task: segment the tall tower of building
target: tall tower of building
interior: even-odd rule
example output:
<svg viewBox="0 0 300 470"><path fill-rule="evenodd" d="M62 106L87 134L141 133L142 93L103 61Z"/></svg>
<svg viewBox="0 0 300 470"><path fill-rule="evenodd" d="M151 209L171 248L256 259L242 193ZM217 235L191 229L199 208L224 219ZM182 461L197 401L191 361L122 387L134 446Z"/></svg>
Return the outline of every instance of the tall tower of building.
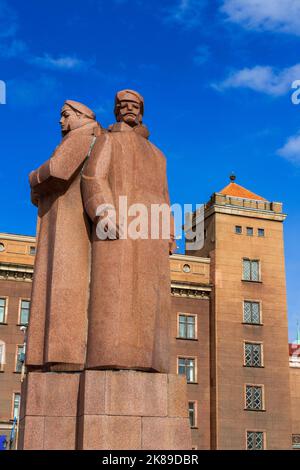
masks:
<svg viewBox="0 0 300 470"><path fill-rule="evenodd" d="M211 449L291 449L291 421L288 352L288 332L284 257L283 222L286 216L282 213L282 203L270 202L235 183L233 175L230 184L218 193L214 193L205 207L205 236L204 246L201 250L188 254L211 258L211 282L213 286L211 308L210 338L211 354Z"/></svg>

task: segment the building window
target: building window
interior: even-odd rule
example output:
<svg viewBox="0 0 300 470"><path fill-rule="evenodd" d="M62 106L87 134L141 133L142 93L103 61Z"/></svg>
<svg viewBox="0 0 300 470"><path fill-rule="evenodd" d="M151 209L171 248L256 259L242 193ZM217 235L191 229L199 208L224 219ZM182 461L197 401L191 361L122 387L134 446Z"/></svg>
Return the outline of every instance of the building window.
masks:
<svg viewBox="0 0 300 470"><path fill-rule="evenodd" d="M20 313L20 324L23 325L27 326L28 325L30 309L30 301L28 300L21 300Z"/></svg>
<svg viewBox="0 0 300 470"><path fill-rule="evenodd" d="M246 409L249 410L263 410L263 388L262 386L250 385L246 385Z"/></svg>
<svg viewBox="0 0 300 470"><path fill-rule="evenodd" d="M247 431L247 450L264 450L264 434L263 432L251 431Z"/></svg>
<svg viewBox="0 0 300 470"><path fill-rule="evenodd" d="M0 371L3 371L5 362L5 343L2 341L0 341Z"/></svg>
<svg viewBox="0 0 300 470"><path fill-rule="evenodd" d="M188 339L196 339L196 316L194 315L179 314L178 319L179 325L178 330L178 334L179 338Z"/></svg>
<svg viewBox="0 0 300 470"><path fill-rule="evenodd" d="M261 324L260 302L244 301L244 323L255 324Z"/></svg>
<svg viewBox="0 0 300 470"><path fill-rule="evenodd" d="M29 254L31 255L35 255L36 253L36 247L34 246L30 246L29 250Z"/></svg>
<svg viewBox="0 0 300 470"><path fill-rule="evenodd" d="M0 298L0 323L5 323L6 319L6 313L7 299L5 298Z"/></svg>
<svg viewBox="0 0 300 470"><path fill-rule="evenodd" d="M293 449L300 449L300 434L296 434L292 435L292 443Z"/></svg>
<svg viewBox="0 0 300 470"><path fill-rule="evenodd" d="M242 226L235 226L235 233L238 234L242 234Z"/></svg>
<svg viewBox="0 0 300 470"><path fill-rule="evenodd" d="M185 358L181 357L179 358L178 359L178 374L183 375L185 375L188 383L195 383L196 381L196 362L195 358Z"/></svg>
<svg viewBox="0 0 300 470"><path fill-rule="evenodd" d="M22 345L18 345L17 348L16 357L16 361L15 372L21 373L22 369L22 367L24 360L24 346Z"/></svg>
<svg viewBox="0 0 300 470"><path fill-rule="evenodd" d="M5 247L3 243L1 241L0 246L0 252L1 252L5 251Z"/></svg>
<svg viewBox="0 0 300 470"><path fill-rule="evenodd" d="M258 230L258 236L260 237L264 237L265 235L265 230L260 228Z"/></svg>
<svg viewBox="0 0 300 470"><path fill-rule="evenodd" d="M244 343L244 348L245 366L250 367L262 367L262 344L256 343L246 343L248 342Z"/></svg>
<svg viewBox="0 0 300 470"><path fill-rule="evenodd" d="M13 419L17 419L19 418L20 402L20 393L14 393L13 396Z"/></svg>
<svg viewBox="0 0 300 470"><path fill-rule="evenodd" d="M255 260L243 259L243 280L250 281L259 281L260 279L260 264L258 260Z"/></svg>
<svg viewBox="0 0 300 470"><path fill-rule="evenodd" d="M190 426L191 428L195 428L197 425L196 412L197 408L196 403L195 401L191 401L188 403L189 409L189 414Z"/></svg>
<svg viewBox="0 0 300 470"><path fill-rule="evenodd" d="M247 227L247 236L253 236L253 228L251 227Z"/></svg>

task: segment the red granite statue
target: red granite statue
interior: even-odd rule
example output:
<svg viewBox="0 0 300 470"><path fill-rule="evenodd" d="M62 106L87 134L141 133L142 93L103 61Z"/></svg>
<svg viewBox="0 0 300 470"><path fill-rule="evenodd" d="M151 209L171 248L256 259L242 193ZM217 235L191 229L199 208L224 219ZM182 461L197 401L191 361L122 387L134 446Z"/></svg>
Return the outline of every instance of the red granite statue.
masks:
<svg viewBox="0 0 300 470"><path fill-rule="evenodd" d="M107 205L114 206L118 215L121 211L120 197L126 197L128 209L139 203L150 213L154 204L169 206L165 157L148 139L149 134L142 122L144 103L142 97L134 91L126 90L117 94L115 108L117 121L107 133L100 129L92 112L80 103L67 101L63 108L61 121L64 139L49 160L30 175L32 198L39 207L39 229L26 362L28 372L22 386L18 448L29 450L58 450L141 449L146 450L191 449L191 440L185 377L168 373L170 292L169 242L168 234L159 232L157 238L151 238L152 218L147 226L147 238L132 237L125 229L121 219L112 220ZM110 236L106 239L99 238L99 226L102 233L106 230ZM162 218L170 223L170 213L166 212ZM136 219L131 211L128 224Z"/></svg>
<svg viewBox="0 0 300 470"><path fill-rule="evenodd" d="M87 212L94 225L92 241L92 257L89 320L86 368L104 368L129 369L167 372L168 368L170 292L169 251L169 239L151 239L150 224L148 230L149 239L120 238L118 223L116 227L116 239L99 240L95 228L101 220L101 214L97 217L97 210L100 205L109 204L116 208L117 219L120 212L119 197L126 196L128 207L136 203L144 205L151 214L151 204L169 204L165 158L161 151L148 140L149 132L142 122L144 100L136 91L125 90L117 93L115 103L115 112L117 123L110 127L110 132L102 135L98 138L82 176L82 185L84 205Z"/></svg>
<svg viewBox="0 0 300 470"><path fill-rule="evenodd" d="M83 368L85 360L85 343L86 339L90 252L89 229L82 203L80 184L80 177L84 163L94 141L101 132L101 128L95 120L95 114L83 104L68 99L62 108L60 121L63 139L49 160L30 174L30 183L32 191L32 200L38 207L38 238L33 287L26 359L26 364L29 368L33 366L50 370L75 370Z"/></svg>

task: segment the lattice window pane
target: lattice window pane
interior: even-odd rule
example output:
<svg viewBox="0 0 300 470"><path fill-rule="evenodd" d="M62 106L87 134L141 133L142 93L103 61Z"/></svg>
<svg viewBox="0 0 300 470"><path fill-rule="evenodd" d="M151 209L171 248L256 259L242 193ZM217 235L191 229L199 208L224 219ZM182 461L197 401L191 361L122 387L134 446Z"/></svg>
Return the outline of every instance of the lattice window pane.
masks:
<svg viewBox="0 0 300 470"><path fill-rule="evenodd" d="M252 261L251 264L251 280L254 281L259 281L259 262L257 261Z"/></svg>
<svg viewBox="0 0 300 470"><path fill-rule="evenodd" d="M261 410L262 408L262 387L252 386L246 386L246 408L250 410Z"/></svg>
<svg viewBox="0 0 300 470"><path fill-rule="evenodd" d="M255 367L259 367L262 365L261 356L261 345L259 344L253 344L252 347L252 365Z"/></svg>
<svg viewBox="0 0 300 470"><path fill-rule="evenodd" d="M247 432L247 449L249 450L253 450L255 449L254 445L255 441L254 433L252 432Z"/></svg>
<svg viewBox="0 0 300 470"><path fill-rule="evenodd" d="M245 365L249 367L259 367L262 365L261 356L261 344L245 343Z"/></svg>
<svg viewBox="0 0 300 470"><path fill-rule="evenodd" d="M263 450L264 448L264 437L263 432L258 432L248 431L247 434L247 450Z"/></svg>
<svg viewBox="0 0 300 470"><path fill-rule="evenodd" d="M257 302L244 301L244 323L260 324L260 304Z"/></svg>
<svg viewBox="0 0 300 470"><path fill-rule="evenodd" d="M256 409L261 409L262 407L262 392L261 387L253 387L253 408Z"/></svg>
<svg viewBox="0 0 300 470"><path fill-rule="evenodd" d="M251 323L260 323L260 304L257 302L252 302L251 305L251 311L252 309L251 315L252 319Z"/></svg>
<svg viewBox="0 0 300 470"><path fill-rule="evenodd" d="M250 344L245 344L245 362L246 366L252 366L252 349Z"/></svg>
<svg viewBox="0 0 300 470"><path fill-rule="evenodd" d="M300 449L300 434L294 434L292 437L292 444L294 449Z"/></svg>
<svg viewBox="0 0 300 470"><path fill-rule="evenodd" d="M251 280L251 265L250 260L243 260L243 279L246 280Z"/></svg>
<svg viewBox="0 0 300 470"><path fill-rule="evenodd" d="M252 323L252 315L251 302L244 302L244 322L248 323Z"/></svg>

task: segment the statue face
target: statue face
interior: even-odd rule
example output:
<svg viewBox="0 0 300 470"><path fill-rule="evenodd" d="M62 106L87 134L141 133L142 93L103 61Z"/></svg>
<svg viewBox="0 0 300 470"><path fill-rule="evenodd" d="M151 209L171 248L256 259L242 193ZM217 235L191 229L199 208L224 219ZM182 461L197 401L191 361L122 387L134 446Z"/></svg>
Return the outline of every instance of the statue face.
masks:
<svg viewBox="0 0 300 470"><path fill-rule="evenodd" d="M126 123L132 127L136 126L137 125L141 122L142 118L141 113L141 107L139 103L134 101L124 100L122 100L119 105L118 108L118 113L117 120Z"/></svg>
<svg viewBox="0 0 300 470"><path fill-rule="evenodd" d="M64 105L61 111L61 117L60 122L59 120L61 126L62 134L65 135L70 131L80 127L86 123L87 122L87 118L82 114L73 110L70 106L66 105Z"/></svg>

